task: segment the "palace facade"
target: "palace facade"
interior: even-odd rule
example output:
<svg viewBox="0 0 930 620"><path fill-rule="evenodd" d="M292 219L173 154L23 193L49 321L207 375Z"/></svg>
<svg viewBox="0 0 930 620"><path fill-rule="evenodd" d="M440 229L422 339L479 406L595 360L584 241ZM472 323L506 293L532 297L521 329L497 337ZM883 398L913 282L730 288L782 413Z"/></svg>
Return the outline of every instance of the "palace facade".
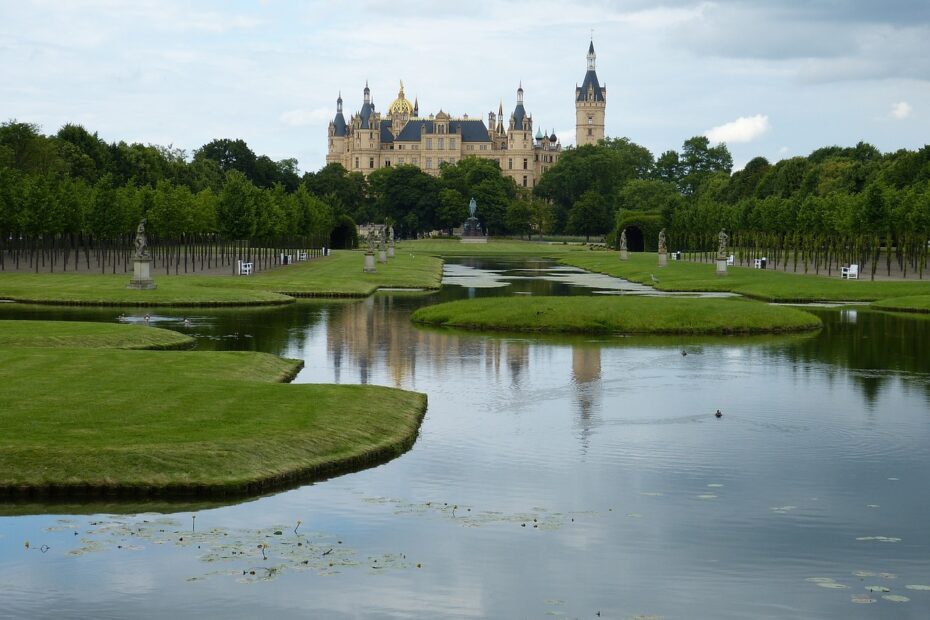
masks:
<svg viewBox="0 0 930 620"><path fill-rule="evenodd" d="M487 126L482 118L454 117L443 111L421 118L417 98L412 104L405 96L402 81L397 97L383 114L375 109L368 84L364 87L362 108L345 121L341 92L338 98L336 116L329 124L327 163L341 163L348 171L368 174L377 169L394 165L414 165L428 173L438 175L442 163L455 163L465 157L476 156L497 161L503 173L522 187L534 187L544 172L557 162L563 148L554 132L534 131L533 117L525 110L522 83L517 90L516 104L506 123L501 102L497 113L489 112ZM578 145L595 143L604 136L604 121L606 102L606 87L600 87L595 71L595 56L592 42L587 53L588 69L581 87L576 86L576 141Z"/></svg>

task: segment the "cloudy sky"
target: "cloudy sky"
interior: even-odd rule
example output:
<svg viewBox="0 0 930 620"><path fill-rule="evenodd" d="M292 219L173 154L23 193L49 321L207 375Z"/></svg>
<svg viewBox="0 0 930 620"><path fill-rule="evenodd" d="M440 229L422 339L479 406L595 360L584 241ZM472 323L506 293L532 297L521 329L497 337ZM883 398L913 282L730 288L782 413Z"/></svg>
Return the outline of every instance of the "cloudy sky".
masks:
<svg viewBox="0 0 930 620"><path fill-rule="evenodd" d="M244 138L255 151L276 158L297 157L302 170L314 170L324 164L327 125L341 89L347 113L359 108L366 79L378 110L386 110L403 79L409 99L418 96L422 114L444 109L454 115L485 116L503 100L506 115L514 108L516 86L522 80L528 109L538 127L556 130L564 146L574 142L573 87L583 79L588 41L593 29L598 75L608 88L607 134L625 136L658 154L699 133L729 145L738 167L758 154L774 160L810 152L819 146L869 141L885 152L930 143L930 2L924 0L747 0L689 1L603 0L428 2L414 0L331 2L164 0L0 0L0 119L34 122L51 134L66 122L80 123L105 139L170 145L190 151L217 137Z"/></svg>

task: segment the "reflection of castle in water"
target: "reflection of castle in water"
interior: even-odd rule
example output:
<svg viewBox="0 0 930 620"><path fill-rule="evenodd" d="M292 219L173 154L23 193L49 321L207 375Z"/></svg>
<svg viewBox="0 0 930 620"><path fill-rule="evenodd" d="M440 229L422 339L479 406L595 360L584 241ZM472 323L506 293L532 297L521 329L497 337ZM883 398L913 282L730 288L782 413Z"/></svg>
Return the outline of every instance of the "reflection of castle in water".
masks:
<svg viewBox="0 0 930 620"><path fill-rule="evenodd" d="M499 379L502 368L507 367L516 384L529 362L529 346L524 343L507 343L501 340L462 336L451 333L418 329L409 321L409 313L404 311L405 299L377 295L360 302L331 307L328 318L327 349L335 367L335 377L338 382L349 365L357 367L359 383L365 384L375 381L373 375L380 367L388 372L390 385L416 389L415 378L417 355L429 354L431 371L441 373L451 368L483 363L490 374Z"/></svg>
<svg viewBox="0 0 930 620"><path fill-rule="evenodd" d="M587 448L587 440L596 421L596 415L602 390L601 380L601 347L596 345L581 345L572 347L572 376L574 387L574 392L578 407L579 421L581 428L581 436L583 445Z"/></svg>

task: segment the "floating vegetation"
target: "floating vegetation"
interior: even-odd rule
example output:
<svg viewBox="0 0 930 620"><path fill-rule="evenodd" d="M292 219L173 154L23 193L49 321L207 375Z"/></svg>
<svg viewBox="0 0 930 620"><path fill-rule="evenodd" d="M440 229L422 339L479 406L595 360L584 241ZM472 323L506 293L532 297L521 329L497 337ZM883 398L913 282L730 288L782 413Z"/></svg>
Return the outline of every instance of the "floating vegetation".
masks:
<svg viewBox="0 0 930 620"><path fill-rule="evenodd" d="M891 594L887 595L883 595L881 599L887 600L892 602L901 603L908 602L911 600L907 597L902 595Z"/></svg>
<svg viewBox="0 0 930 620"><path fill-rule="evenodd" d="M905 586L906 589L918 591L930 591L930 585L916 584L910 584Z"/></svg>
<svg viewBox="0 0 930 620"><path fill-rule="evenodd" d="M701 494L697 496L698 499L705 500L712 500L717 498L718 497L716 494L712 494L708 493L709 494Z"/></svg>
<svg viewBox="0 0 930 620"><path fill-rule="evenodd" d="M853 574L854 576L862 578L867 577L874 577L878 575L874 572L870 571L855 571Z"/></svg>
<svg viewBox="0 0 930 620"><path fill-rule="evenodd" d="M708 489L709 488L720 488L724 487L724 485L719 483L711 483L707 484Z"/></svg>
<svg viewBox="0 0 930 620"><path fill-rule="evenodd" d="M96 521L89 523L92 528L76 541L79 545L67 552L70 557L107 551L143 551L147 546L163 545L181 549L191 548L201 562L212 565L225 564L232 566L188 577L187 581L198 581L215 576L233 577L239 584L274 580L284 572L311 570L321 575L328 575L351 569L366 568L379 573L391 570L421 567L420 563L409 562L404 554L389 554L370 556L361 561L356 551L343 545L341 540L333 536L317 532L297 533L299 527L276 525L263 529L244 529L212 528L193 531L172 518L142 519L128 518L109 521Z"/></svg>
<svg viewBox="0 0 930 620"><path fill-rule="evenodd" d="M870 508L876 509L880 507L879 505L875 504L868 504L867 507Z"/></svg>
<svg viewBox="0 0 930 620"><path fill-rule="evenodd" d="M886 543L896 543L901 542L902 539L897 537L875 536L866 536L864 537L857 537L856 540L859 541L874 541Z"/></svg>
<svg viewBox="0 0 930 620"><path fill-rule="evenodd" d="M820 587L831 589L848 589L850 586L836 582L822 582L816 584Z"/></svg>
<svg viewBox="0 0 930 620"><path fill-rule="evenodd" d="M877 599L872 598L866 595L854 595L850 598L852 603L861 604L872 604L877 602Z"/></svg>
<svg viewBox="0 0 930 620"><path fill-rule="evenodd" d="M810 577L805 580L812 583L828 583L835 582L835 579L831 578L823 577Z"/></svg>
<svg viewBox="0 0 930 620"><path fill-rule="evenodd" d="M773 513L780 514L786 514L797 509L797 506L789 505L785 505L787 506L783 506L771 507L770 509Z"/></svg>
<svg viewBox="0 0 930 620"><path fill-rule="evenodd" d="M888 587L880 585L871 585L864 588L870 592L879 592L886 593L892 591Z"/></svg>
<svg viewBox="0 0 930 620"><path fill-rule="evenodd" d="M639 494L643 496L656 497L663 496L663 493L659 492L642 492Z"/></svg>
<svg viewBox="0 0 930 620"><path fill-rule="evenodd" d="M415 503L408 502L395 498L375 497L362 500L368 503L390 505L394 505L394 514L443 517L454 521L464 527L477 527L513 523L529 529L556 530L568 523L574 522L576 518L596 514L592 511L585 511L564 513L558 512L551 512L542 507L533 507L529 512L507 513L496 511L479 511L468 505L434 501Z"/></svg>

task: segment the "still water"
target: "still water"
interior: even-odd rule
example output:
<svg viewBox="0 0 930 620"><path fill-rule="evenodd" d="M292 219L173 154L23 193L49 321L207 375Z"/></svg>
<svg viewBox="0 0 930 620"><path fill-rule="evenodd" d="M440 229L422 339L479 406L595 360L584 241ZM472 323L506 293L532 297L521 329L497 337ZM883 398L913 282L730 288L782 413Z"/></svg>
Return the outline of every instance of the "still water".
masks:
<svg viewBox="0 0 930 620"><path fill-rule="evenodd" d="M462 261L446 265L446 286L436 294L390 292L361 301L307 302L273 309L158 311L152 323L193 334L202 349L248 349L305 359L306 366L296 381L382 384L426 392L430 407L413 450L383 466L232 505L0 505L0 578L0 617L160 618L164 617L465 618L636 618L928 618L930 606L930 320L847 307L813 309L826 323L816 334L758 338L492 336L414 328L408 314L421 305L468 296L554 294L649 294L651 289L538 261ZM29 308L0 303L0 318L141 321L140 310Z"/></svg>

